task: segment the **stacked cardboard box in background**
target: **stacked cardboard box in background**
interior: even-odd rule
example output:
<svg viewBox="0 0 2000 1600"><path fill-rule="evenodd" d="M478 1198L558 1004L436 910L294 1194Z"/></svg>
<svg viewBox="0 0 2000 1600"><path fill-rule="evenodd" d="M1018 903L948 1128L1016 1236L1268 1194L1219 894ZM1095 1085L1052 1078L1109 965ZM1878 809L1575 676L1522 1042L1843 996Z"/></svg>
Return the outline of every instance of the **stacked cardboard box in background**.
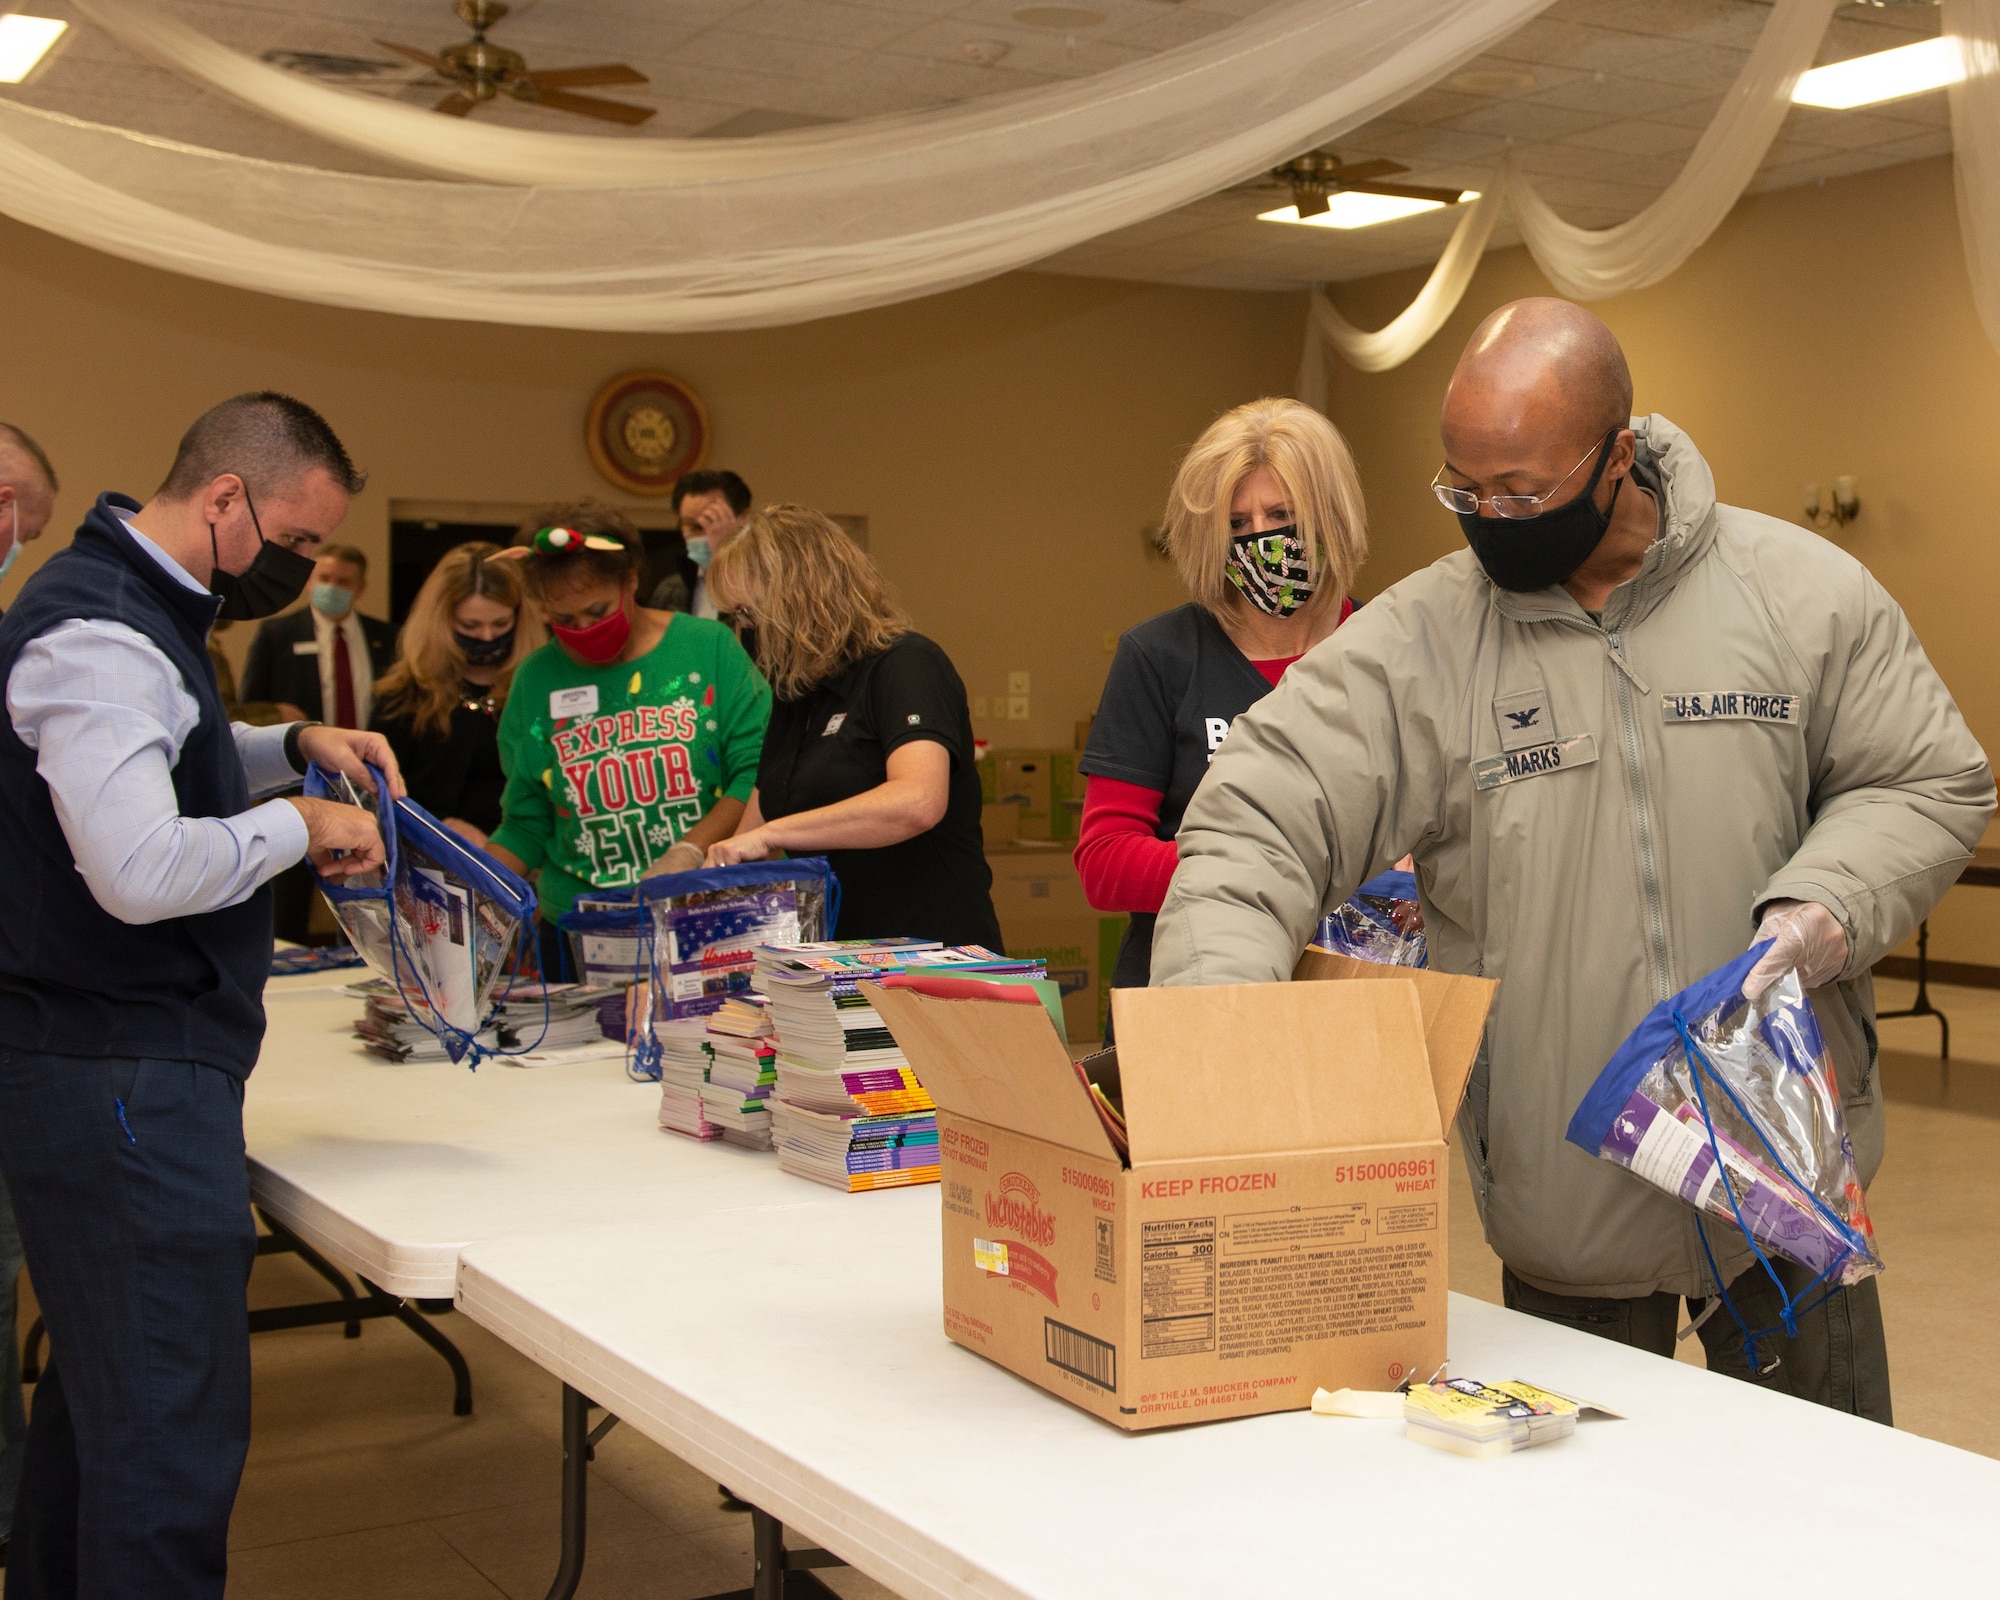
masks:
<svg viewBox="0 0 2000 1600"><path fill-rule="evenodd" d="M993 873L992 898L1008 956L1041 961L1063 992L1065 1028L1073 1044L1102 1039L1110 1002L1110 981L1128 918L1122 913L1104 914L1088 905L1068 844L993 840L989 835L986 856Z"/></svg>
<svg viewBox="0 0 2000 1600"><path fill-rule="evenodd" d="M990 749L979 761L987 838L1075 841L1081 808L1082 780L1076 769L1077 753L1066 749Z"/></svg>

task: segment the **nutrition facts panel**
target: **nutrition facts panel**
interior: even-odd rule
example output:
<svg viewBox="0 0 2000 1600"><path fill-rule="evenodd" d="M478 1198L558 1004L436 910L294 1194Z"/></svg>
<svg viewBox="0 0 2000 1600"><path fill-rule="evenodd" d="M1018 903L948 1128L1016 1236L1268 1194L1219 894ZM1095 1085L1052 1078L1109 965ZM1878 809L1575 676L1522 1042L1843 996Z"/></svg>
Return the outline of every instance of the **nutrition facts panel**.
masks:
<svg viewBox="0 0 2000 1600"><path fill-rule="evenodd" d="M1141 1233L1141 1358L1145 1359L1211 1352L1215 1347L1216 1278L1216 1224L1214 1216L1142 1223Z"/></svg>

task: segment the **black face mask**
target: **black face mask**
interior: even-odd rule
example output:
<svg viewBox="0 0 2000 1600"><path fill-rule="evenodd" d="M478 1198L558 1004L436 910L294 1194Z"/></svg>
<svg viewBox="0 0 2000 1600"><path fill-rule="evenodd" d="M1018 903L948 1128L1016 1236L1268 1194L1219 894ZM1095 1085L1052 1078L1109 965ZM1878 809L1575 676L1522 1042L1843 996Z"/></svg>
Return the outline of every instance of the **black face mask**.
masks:
<svg viewBox="0 0 2000 1600"><path fill-rule="evenodd" d="M1615 482L1611 506L1600 512L1593 498L1607 462L1614 431L1600 447L1599 458L1582 492L1569 502L1527 518L1509 519L1457 513L1465 536L1482 568L1497 587L1514 592L1533 592L1563 584L1590 558L1607 530L1623 478Z"/></svg>
<svg viewBox="0 0 2000 1600"><path fill-rule="evenodd" d="M245 501L260 539L258 554L242 574L230 574L221 570L214 523L210 523L213 566L209 589L221 602L218 614L222 619L251 620L272 616L295 602L314 573L316 561L265 539L246 484Z"/></svg>
<svg viewBox="0 0 2000 1600"><path fill-rule="evenodd" d="M506 633L489 639L481 638L454 631L453 642L464 656L468 665L475 667L492 667L504 664L513 651L516 634L516 629L509 629Z"/></svg>

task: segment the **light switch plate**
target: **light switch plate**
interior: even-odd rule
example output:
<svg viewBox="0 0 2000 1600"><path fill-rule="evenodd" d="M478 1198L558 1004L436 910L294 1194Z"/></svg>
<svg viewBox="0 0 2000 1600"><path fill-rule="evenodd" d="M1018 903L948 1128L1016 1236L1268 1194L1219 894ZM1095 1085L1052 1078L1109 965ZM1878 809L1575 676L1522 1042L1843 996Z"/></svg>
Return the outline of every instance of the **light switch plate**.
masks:
<svg viewBox="0 0 2000 1600"><path fill-rule="evenodd" d="M1029 670L1011 670L1008 675L1008 696L1022 696L1031 694Z"/></svg>
<svg viewBox="0 0 2000 1600"><path fill-rule="evenodd" d="M989 714L989 703L986 696L976 696L972 698L971 713L974 718L983 719L987 718Z"/></svg>
<svg viewBox="0 0 2000 1600"><path fill-rule="evenodd" d="M1008 720L1027 720L1030 716L1029 697L1025 695L1009 695L1006 714Z"/></svg>

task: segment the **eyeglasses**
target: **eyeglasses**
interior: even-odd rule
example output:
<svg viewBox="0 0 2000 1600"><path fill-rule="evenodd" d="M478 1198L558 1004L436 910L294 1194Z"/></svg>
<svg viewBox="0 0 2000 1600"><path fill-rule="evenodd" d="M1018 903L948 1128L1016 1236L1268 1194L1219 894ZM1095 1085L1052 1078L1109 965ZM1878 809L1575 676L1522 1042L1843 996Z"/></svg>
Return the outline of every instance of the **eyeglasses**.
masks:
<svg viewBox="0 0 2000 1600"><path fill-rule="evenodd" d="M1614 429L1595 445L1545 494L1538 496L1516 495L1496 495L1487 497L1483 503L1491 506L1494 515L1504 519L1517 520L1537 516L1575 474L1601 450L1607 449L1619 430ZM1431 484L1434 495L1447 509L1462 515L1476 515L1482 503L1481 497L1474 491L1439 481L1450 468L1442 466Z"/></svg>

